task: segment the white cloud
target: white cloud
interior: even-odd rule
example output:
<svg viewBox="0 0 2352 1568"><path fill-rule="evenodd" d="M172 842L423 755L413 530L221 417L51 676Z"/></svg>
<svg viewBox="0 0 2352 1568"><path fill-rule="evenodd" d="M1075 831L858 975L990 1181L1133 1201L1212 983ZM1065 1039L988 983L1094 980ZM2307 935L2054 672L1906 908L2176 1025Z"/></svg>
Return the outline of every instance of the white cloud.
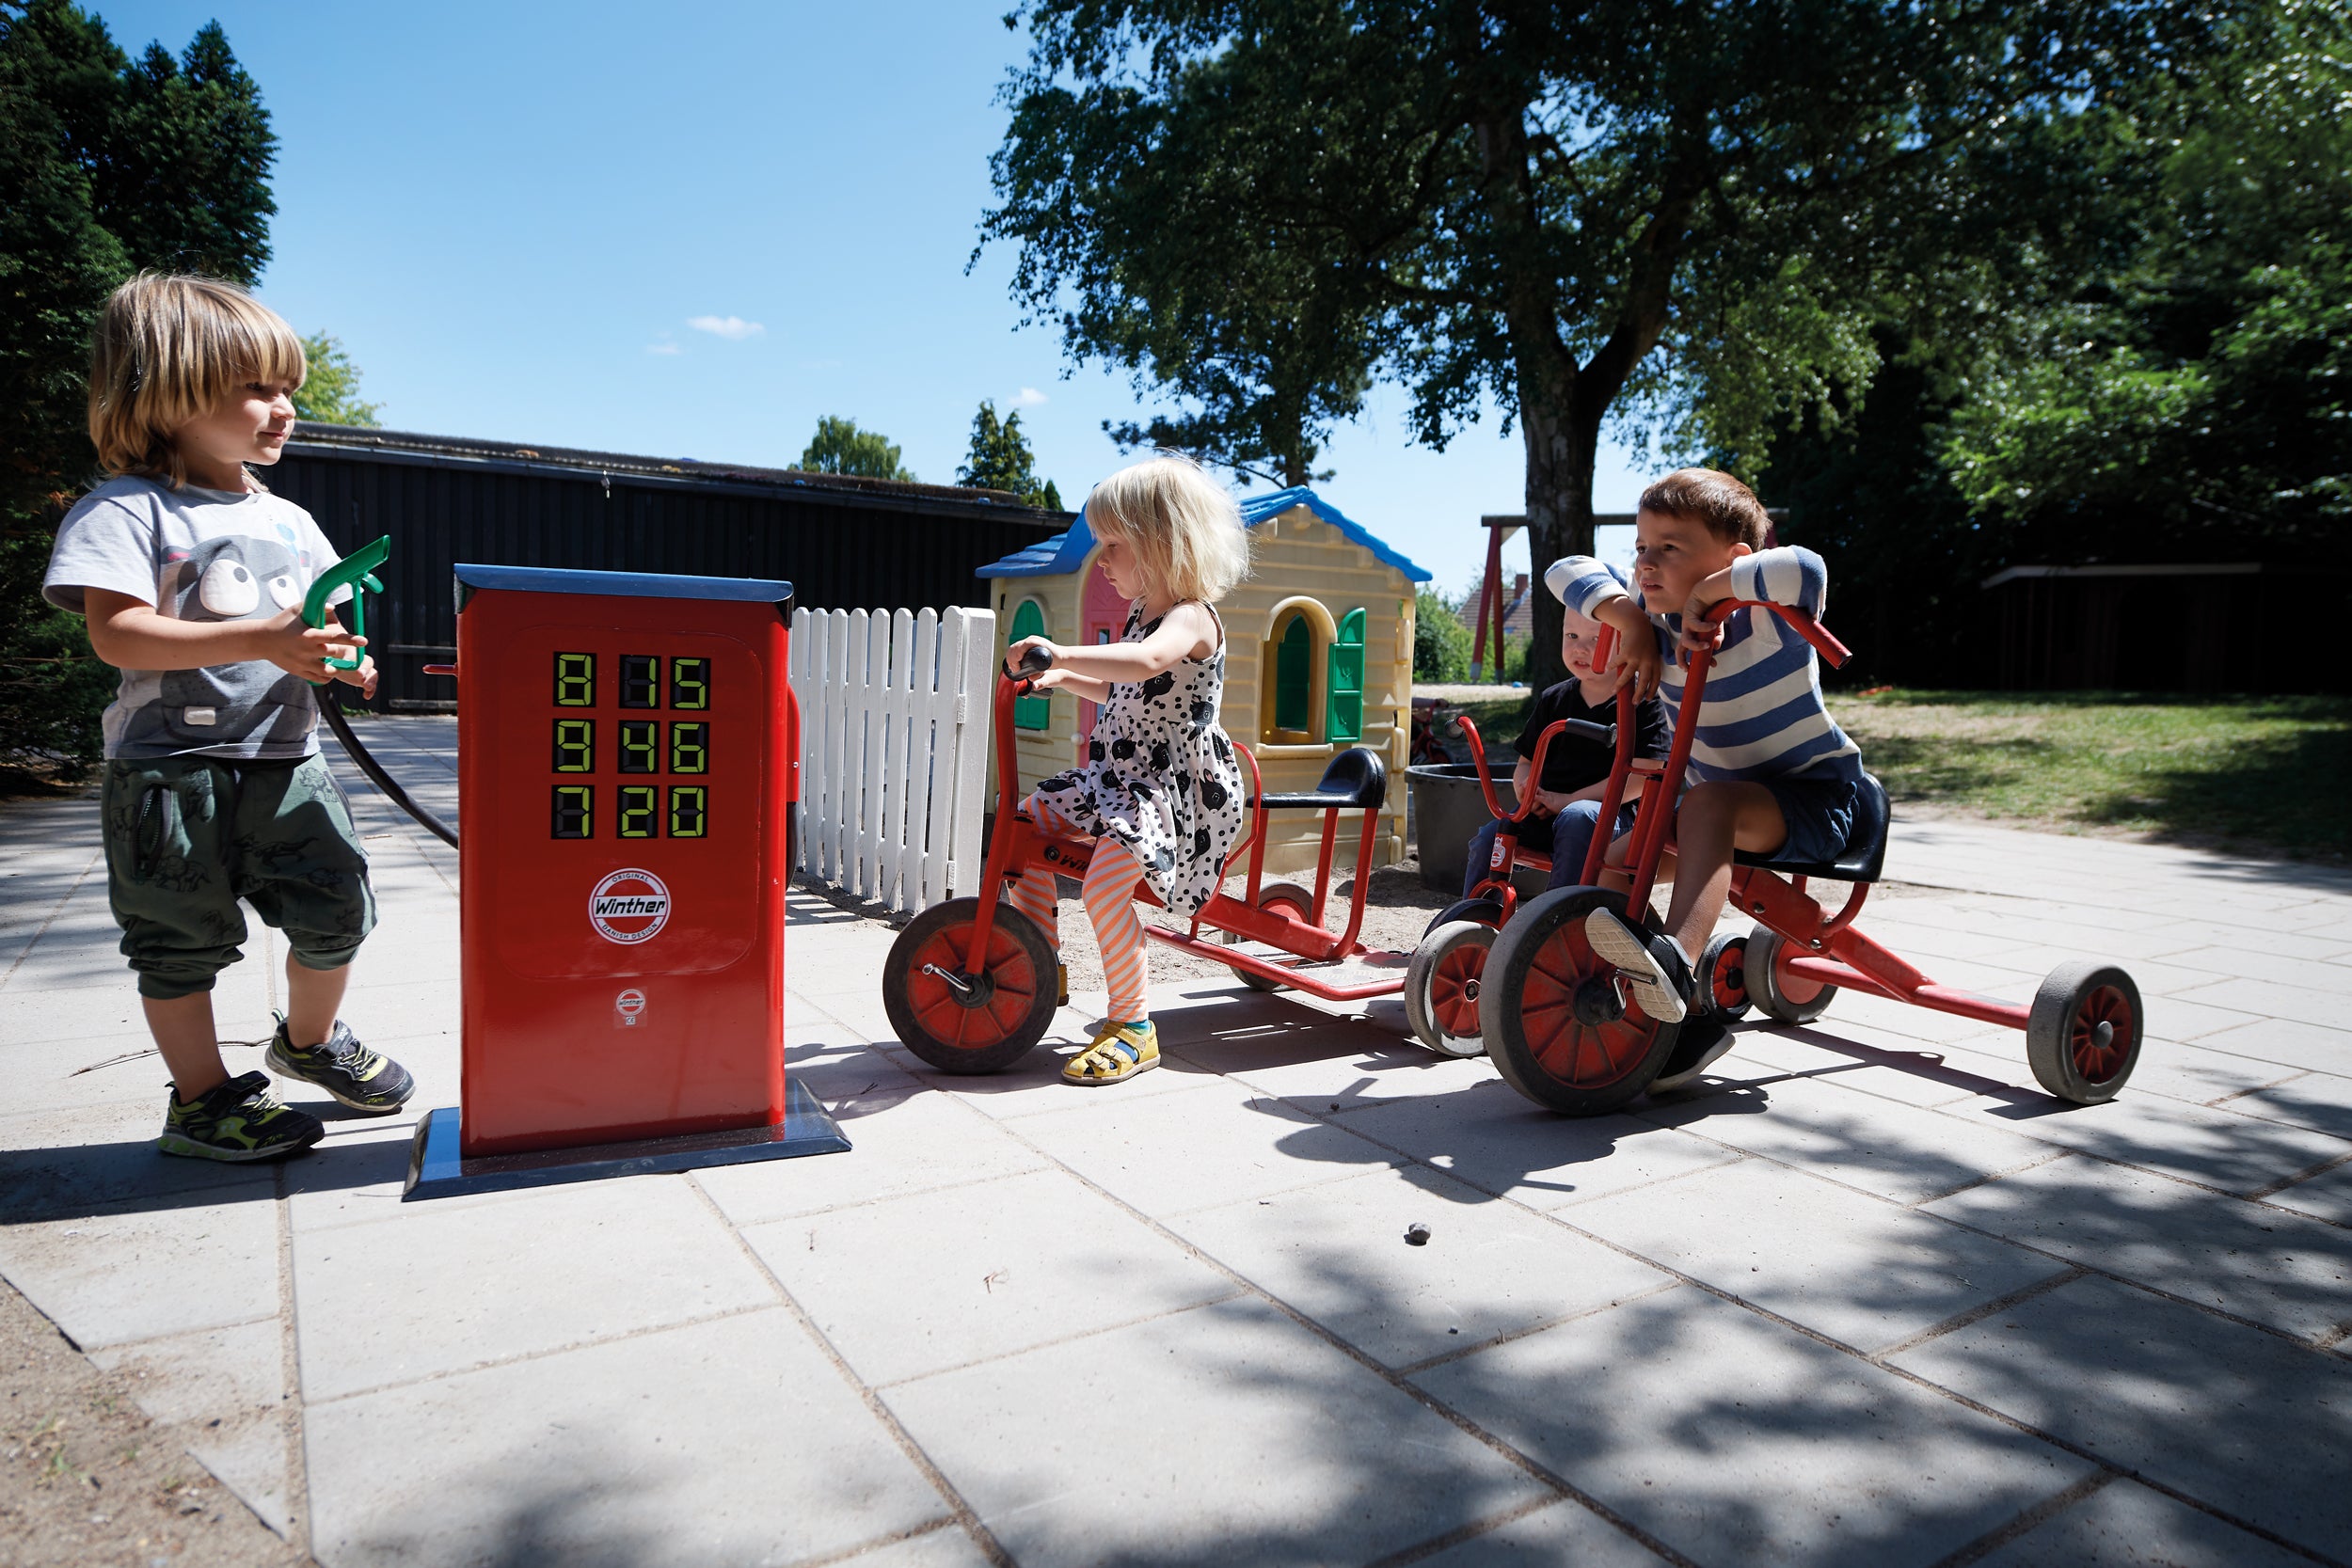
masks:
<svg viewBox="0 0 2352 1568"><path fill-rule="evenodd" d="M1024 387L1012 401L1017 406L1029 407L1042 404L1049 401L1047 395L1035 388Z"/></svg>
<svg viewBox="0 0 2352 1568"><path fill-rule="evenodd" d="M695 330L711 334L731 341L739 341L765 334L764 325L736 316L703 315L688 319L686 325Z"/></svg>

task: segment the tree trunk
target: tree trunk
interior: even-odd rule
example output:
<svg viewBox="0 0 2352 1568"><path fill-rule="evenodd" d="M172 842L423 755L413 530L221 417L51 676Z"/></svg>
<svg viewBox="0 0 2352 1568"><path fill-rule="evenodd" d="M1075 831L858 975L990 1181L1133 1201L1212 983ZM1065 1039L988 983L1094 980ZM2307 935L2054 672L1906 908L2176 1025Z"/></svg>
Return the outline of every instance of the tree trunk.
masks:
<svg viewBox="0 0 2352 1568"><path fill-rule="evenodd" d="M1592 552L1594 534L1592 498L1599 428L1597 420L1581 419L1572 395L1573 371L1564 375L1555 367L1527 367L1523 355L1518 401L1525 454L1524 505L1528 520L1531 576L1532 639L1527 677L1530 689L1536 691L1567 676L1561 656L1562 603L1542 586L1545 569L1561 557Z"/></svg>

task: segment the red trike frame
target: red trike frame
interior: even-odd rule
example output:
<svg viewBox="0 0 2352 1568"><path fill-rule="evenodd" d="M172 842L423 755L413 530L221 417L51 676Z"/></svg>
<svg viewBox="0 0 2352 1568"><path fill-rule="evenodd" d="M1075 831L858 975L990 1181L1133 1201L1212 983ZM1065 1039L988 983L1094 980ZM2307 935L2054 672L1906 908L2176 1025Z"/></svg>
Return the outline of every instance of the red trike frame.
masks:
<svg viewBox="0 0 2352 1568"><path fill-rule="evenodd" d="M1393 994L1404 989L1402 974L1347 986L1202 938L1203 927L1269 945L1309 962L1340 960L1368 952L1357 940L1367 900L1370 859L1378 830L1379 809L1365 809L1347 925L1337 937L1324 928L1341 812L1358 807L1326 806L1312 907L1306 922L1257 902L1262 888L1267 807L1257 760L1248 747L1234 741L1250 775L1247 903L1219 890L1209 898L1184 932L1145 922L1147 937L1243 973L1331 1001L1355 1001ZM976 974L988 948L999 905L996 893L1040 862L1060 874L1082 879L1090 860L1092 840L1044 832L1021 806L1011 703L1034 689L1029 679L1000 674L994 700L993 725L1000 795L963 970ZM1165 907L1146 883L1135 893L1139 904Z"/></svg>

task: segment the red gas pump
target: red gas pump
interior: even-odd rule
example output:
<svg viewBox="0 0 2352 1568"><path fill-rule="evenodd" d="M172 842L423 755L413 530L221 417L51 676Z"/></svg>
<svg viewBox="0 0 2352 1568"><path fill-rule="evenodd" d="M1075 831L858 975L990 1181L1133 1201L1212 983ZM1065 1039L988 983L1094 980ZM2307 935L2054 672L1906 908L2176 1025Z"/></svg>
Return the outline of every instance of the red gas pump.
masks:
<svg viewBox="0 0 2352 1568"><path fill-rule="evenodd" d="M460 1107L435 1109L419 1124L406 1197L847 1149L821 1104L786 1074L783 1048L785 930L792 805L797 797L797 713L787 679L788 582L462 564L457 565L463 1063Z"/></svg>

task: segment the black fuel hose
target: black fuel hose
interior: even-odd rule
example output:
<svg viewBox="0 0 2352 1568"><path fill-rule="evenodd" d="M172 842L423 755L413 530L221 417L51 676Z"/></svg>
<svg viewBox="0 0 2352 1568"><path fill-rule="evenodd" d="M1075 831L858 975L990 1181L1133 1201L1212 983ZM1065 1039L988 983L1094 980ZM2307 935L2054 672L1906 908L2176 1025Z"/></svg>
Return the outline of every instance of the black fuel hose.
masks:
<svg viewBox="0 0 2352 1568"><path fill-rule="evenodd" d="M458 832L431 812L416 802L370 752L353 732L331 686L319 691L319 706L329 726L348 754L373 784L411 818L454 849L459 844Z"/></svg>

